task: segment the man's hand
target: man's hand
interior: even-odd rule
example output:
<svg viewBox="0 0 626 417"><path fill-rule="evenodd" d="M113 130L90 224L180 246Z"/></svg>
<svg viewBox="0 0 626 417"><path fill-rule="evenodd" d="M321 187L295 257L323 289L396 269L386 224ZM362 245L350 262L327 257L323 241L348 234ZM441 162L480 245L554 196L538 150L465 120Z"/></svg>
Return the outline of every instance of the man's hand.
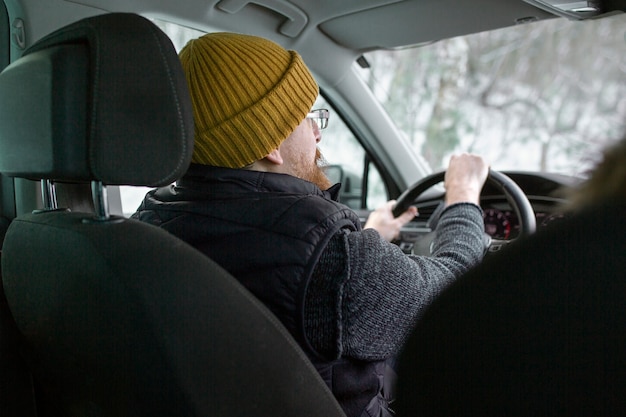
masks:
<svg viewBox="0 0 626 417"><path fill-rule="evenodd" d="M444 185L446 192L446 205L462 202L470 202L475 204L479 204L480 193L488 174L489 165L479 156L470 154L452 155L449 166L445 174Z"/></svg>
<svg viewBox="0 0 626 417"><path fill-rule="evenodd" d="M446 191L446 205L462 202L468 202L479 204L480 193L488 174L488 165L480 156L469 154L451 156L450 163L445 175L444 184ZM392 210L397 201L391 200L371 213L364 227L376 229L386 241L391 241L399 237L400 229L417 215L416 207L410 207L402 214L396 218L393 215Z"/></svg>
<svg viewBox="0 0 626 417"><path fill-rule="evenodd" d="M378 231L381 236L387 241L391 241L395 239L399 236L400 230L403 226L414 218L417 214L417 209L414 207L410 207L402 214L396 218L393 215L392 210L396 202L395 200L390 200L384 205L380 207L371 213L364 227L365 229L372 228Z"/></svg>

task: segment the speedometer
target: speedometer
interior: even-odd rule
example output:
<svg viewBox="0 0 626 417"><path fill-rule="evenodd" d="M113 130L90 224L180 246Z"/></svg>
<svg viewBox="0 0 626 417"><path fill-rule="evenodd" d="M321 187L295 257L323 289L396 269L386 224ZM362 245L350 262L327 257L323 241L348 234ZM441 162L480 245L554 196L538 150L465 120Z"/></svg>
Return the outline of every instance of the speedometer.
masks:
<svg viewBox="0 0 626 417"><path fill-rule="evenodd" d="M509 239L511 235L512 227L511 223L506 213L496 209L491 208L484 210L484 218L485 232L494 239Z"/></svg>

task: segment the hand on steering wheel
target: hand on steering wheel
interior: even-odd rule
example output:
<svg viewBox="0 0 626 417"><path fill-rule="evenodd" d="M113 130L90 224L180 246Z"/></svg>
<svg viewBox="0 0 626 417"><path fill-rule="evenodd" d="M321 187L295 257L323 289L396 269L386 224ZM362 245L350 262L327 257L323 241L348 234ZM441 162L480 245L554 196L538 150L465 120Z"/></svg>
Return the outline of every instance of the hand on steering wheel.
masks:
<svg viewBox="0 0 626 417"><path fill-rule="evenodd" d="M520 222L520 236L528 235L534 233L536 229L536 221L534 212L528 198L517 184L507 176L499 172L493 170L489 170L487 181L503 192L507 200L515 212ZM426 177L416 183L400 195L393 210L393 216L397 216L403 213L412 205L419 195L433 186L443 181L445 177L445 170ZM430 244L434 238L434 231L419 237L419 243L415 242L413 253L420 255L430 255ZM493 252L498 250L512 241L510 240L504 240L492 239L486 235L489 240L489 250ZM401 245L403 238L401 234L400 241Z"/></svg>

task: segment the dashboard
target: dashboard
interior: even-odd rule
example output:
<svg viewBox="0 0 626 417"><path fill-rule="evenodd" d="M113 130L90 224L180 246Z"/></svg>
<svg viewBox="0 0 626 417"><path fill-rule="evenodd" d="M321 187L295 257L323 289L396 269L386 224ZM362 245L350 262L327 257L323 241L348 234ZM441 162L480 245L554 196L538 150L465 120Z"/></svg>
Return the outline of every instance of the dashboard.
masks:
<svg viewBox="0 0 626 417"><path fill-rule="evenodd" d="M564 175L526 172L503 172L519 185L528 198L536 217L537 230L549 227L567 216L562 207L567 201L563 190L579 183L581 179ZM481 194L481 205L483 212L485 231L491 238L501 240L513 240L519 236L520 228L518 217L501 190L487 183ZM405 236L413 234L414 238L432 231L434 225L431 219L438 217L435 213L442 208L443 192L425 192L415 203L420 214L405 230Z"/></svg>
<svg viewBox="0 0 626 417"><path fill-rule="evenodd" d="M495 239L506 240L514 239L519 236L519 221L516 213L510 207L506 201L498 204L491 203L481 204L483 209L483 216L485 228L485 232L491 237ZM536 220L537 230L548 227L566 217L565 213L559 211L558 203L548 204L544 201L530 200L534 210Z"/></svg>

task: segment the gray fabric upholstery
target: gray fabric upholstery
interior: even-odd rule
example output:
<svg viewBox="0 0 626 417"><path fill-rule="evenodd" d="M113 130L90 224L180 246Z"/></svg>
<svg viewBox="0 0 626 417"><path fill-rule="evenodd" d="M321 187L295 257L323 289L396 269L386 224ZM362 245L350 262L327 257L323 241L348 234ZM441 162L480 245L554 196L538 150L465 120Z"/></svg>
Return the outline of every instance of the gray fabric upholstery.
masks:
<svg viewBox="0 0 626 417"><path fill-rule="evenodd" d="M31 373L20 352L21 338L6 299L3 287L0 284L0 415L11 417L33 417L37 415L36 410L34 388ZM0 216L0 242L3 241L9 222L6 218Z"/></svg>
<svg viewBox="0 0 626 417"><path fill-rule="evenodd" d="M168 37L149 21L134 14L108 14L80 21L51 34L30 47L22 58L3 70L0 80L0 171L8 175L37 179L45 178L61 181L81 181L98 180L106 184L159 186L171 183L187 169L193 148L193 117L186 82L176 53Z"/></svg>
<svg viewBox="0 0 626 417"><path fill-rule="evenodd" d="M5 298L4 291L0 285L0 415L14 417L20 416L27 417L36 416L34 389L30 371L20 353L20 336Z"/></svg>
<svg viewBox="0 0 626 417"><path fill-rule="evenodd" d="M18 327L30 346L29 359L36 376L70 416L342 416L338 405L302 352L273 315L228 274L204 255L160 229L132 220L100 224L86 223L81 213L53 212L22 216L14 220L8 232L3 253L4 287ZM37 253L37 262L26 261Z"/></svg>
<svg viewBox="0 0 626 417"><path fill-rule="evenodd" d="M340 407L300 348L273 315L223 269L186 243L151 225L119 217L96 218L91 214L53 209L16 217L8 228L2 252L2 277L8 307L17 327L20 349L46 399L45 408L64 416L229 416L344 416ZM3 135L0 139L0 172L15 176L75 182L99 180L107 184L158 185L173 181L186 170L191 153L192 119L184 79L172 46L152 23L136 15L114 14L87 19L56 32L29 50L28 54L0 75L0 119ZM32 115L12 120L16 113L7 105L19 93L9 87L12 82L24 82L40 76L41 85L31 88L30 104L38 91L43 101ZM56 73L70 70L71 77Z"/></svg>

